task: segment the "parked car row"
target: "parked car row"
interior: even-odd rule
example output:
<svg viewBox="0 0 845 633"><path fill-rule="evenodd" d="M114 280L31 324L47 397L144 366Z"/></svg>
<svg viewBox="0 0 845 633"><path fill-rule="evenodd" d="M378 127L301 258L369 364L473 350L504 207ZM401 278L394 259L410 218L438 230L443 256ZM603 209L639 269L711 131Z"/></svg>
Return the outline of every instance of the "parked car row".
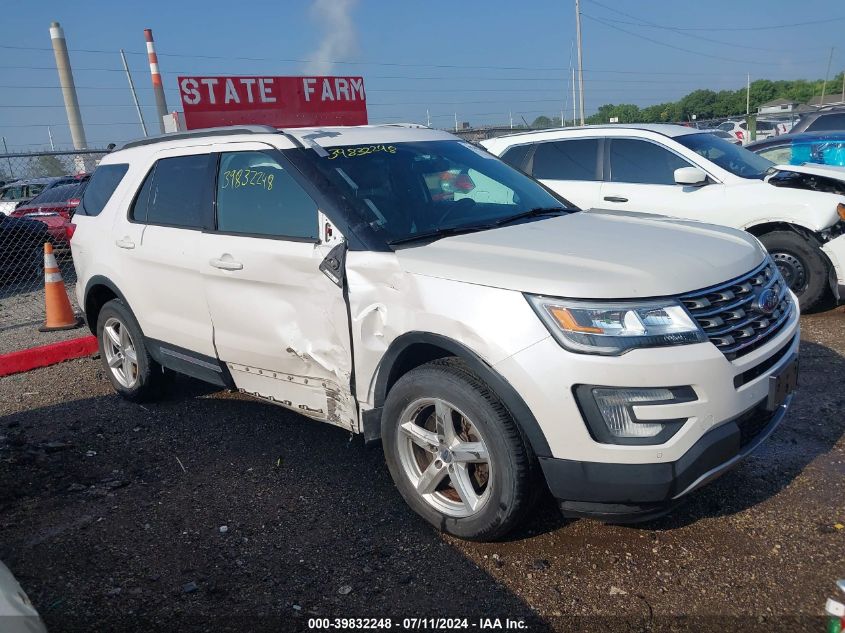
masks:
<svg viewBox="0 0 845 633"><path fill-rule="evenodd" d="M797 119L789 120L781 118L757 118L755 122L755 138L752 140L746 119L730 119L722 122L715 127L745 145L770 139L784 134L798 134L808 132L820 133L841 131L845 130L845 106L837 105L830 105L800 114Z"/></svg>
<svg viewBox="0 0 845 633"><path fill-rule="evenodd" d="M168 369L247 393L381 443L392 479L410 507L437 528L466 539L495 539L514 528L547 486L566 514L618 521L655 517L753 452L778 426L790 404L797 374L799 307L790 283L811 303L818 283L813 267L831 261L843 241L832 236L838 196L769 185L770 162L721 139L674 126L604 127L514 135L487 143L507 161L447 133L411 125L287 129L247 126L142 139L104 157L71 220L77 299L99 344L105 374L120 395L134 401L155 398ZM786 281L780 271L799 274L776 255L796 250L807 259L806 279ZM764 216L771 256L752 233ZM747 232L691 219L741 226Z"/></svg>
<svg viewBox="0 0 845 633"><path fill-rule="evenodd" d="M31 200L43 192L51 188L63 185L74 184L87 180L90 174L80 174L71 176L51 177L17 180L0 187L0 214L9 214L19 206Z"/></svg>
<svg viewBox="0 0 845 633"><path fill-rule="evenodd" d="M0 214L0 287L15 286L30 287L34 279L42 272L43 244L50 240L58 257L69 255L68 228L91 175L83 175L51 179L34 183L27 181L17 183L12 186L30 193L40 188L40 192L30 199L17 201L16 207L7 214Z"/></svg>

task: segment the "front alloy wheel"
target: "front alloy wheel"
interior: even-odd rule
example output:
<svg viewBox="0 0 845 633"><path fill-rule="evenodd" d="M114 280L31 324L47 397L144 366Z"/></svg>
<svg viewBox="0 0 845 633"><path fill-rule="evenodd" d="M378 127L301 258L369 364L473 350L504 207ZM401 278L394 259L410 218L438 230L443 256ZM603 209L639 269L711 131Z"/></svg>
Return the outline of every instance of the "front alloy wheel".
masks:
<svg viewBox="0 0 845 633"><path fill-rule="evenodd" d="M382 443L387 464L398 491L413 510L438 529L464 539L493 540L505 535L521 521L544 488L538 477L538 464L528 444L506 406L495 392L461 360L453 357L436 360L412 369L398 379L388 392L381 417Z"/></svg>
<svg viewBox="0 0 845 633"><path fill-rule="evenodd" d="M489 499L490 461L488 450L477 428L469 418L450 402L437 398L424 398L411 403L402 414L397 438L399 454L404 473L420 496L437 511L452 517L466 517L479 512Z"/></svg>

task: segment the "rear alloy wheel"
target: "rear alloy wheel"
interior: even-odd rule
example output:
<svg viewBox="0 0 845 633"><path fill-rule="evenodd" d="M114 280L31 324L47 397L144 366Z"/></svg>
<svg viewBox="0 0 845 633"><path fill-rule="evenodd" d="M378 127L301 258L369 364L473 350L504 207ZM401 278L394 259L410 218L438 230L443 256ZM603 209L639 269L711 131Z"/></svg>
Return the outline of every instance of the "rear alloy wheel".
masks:
<svg viewBox="0 0 845 633"><path fill-rule="evenodd" d="M763 235L759 238L772 257L787 284L797 297L802 311L807 311L817 306L827 293L829 269L826 258L816 243L792 231L774 231Z"/></svg>
<svg viewBox="0 0 845 633"><path fill-rule="evenodd" d="M113 299L105 304L99 312L97 326L97 334L102 364L115 390L126 399L137 402L153 399L158 393L163 380L162 368L148 353L142 332L133 314L120 299Z"/></svg>
<svg viewBox="0 0 845 633"><path fill-rule="evenodd" d="M387 464L399 492L411 508L438 529L464 539L492 540L503 536L519 523L536 500L538 490L544 490L542 482L538 482L536 458L506 407L493 391L458 358L446 358L427 363L406 373L389 390L382 414L382 444Z"/></svg>
<svg viewBox="0 0 845 633"><path fill-rule="evenodd" d="M105 322L102 334L102 344L105 360L115 380L123 387L131 389L137 385L139 379L138 360L134 342L126 326L115 317L111 317Z"/></svg>

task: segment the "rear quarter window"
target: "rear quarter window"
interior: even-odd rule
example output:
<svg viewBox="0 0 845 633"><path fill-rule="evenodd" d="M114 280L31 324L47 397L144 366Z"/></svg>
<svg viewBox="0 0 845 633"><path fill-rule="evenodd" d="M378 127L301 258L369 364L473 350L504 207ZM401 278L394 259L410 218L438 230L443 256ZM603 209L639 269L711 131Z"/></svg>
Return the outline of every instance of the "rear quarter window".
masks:
<svg viewBox="0 0 845 633"><path fill-rule="evenodd" d="M574 139L561 141L543 142L538 144L533 157L533 177L540 179L587 181L599 181L597 166L599 151L599 139Z"/></svg>
<svg viewBox="0 0 845 633"><path fill-rule="evenodd" d="M86 188L80 205L77 210L77 215L96 216L100 214L127 172L129 164L109 164L99 166L94 172Z"/></svg>
<svg viewBox="0 0 845 633"><path fill-rule="evenodd" d="M522 171L526 171L526 159L532 147L530 144L514 146L508 149L501 155L501 159L513 167Z"/></svg>

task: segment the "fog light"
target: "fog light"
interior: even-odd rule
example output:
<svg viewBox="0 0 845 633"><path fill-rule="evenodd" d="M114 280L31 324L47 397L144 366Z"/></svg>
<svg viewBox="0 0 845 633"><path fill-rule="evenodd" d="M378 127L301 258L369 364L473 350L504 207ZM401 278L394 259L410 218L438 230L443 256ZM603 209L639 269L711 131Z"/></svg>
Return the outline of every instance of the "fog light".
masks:
<svg viewBox="0 0 845 633"><path fill-rule="evenodd" d="M614 436L620 438L650 438L659 434L664 428L663 424L652 422L638 422L631 418L633 414L631 406L635 404L674 400L674 394L667 388L653 389L628 389L594 388L592 393L608 431Z"/></svg>
<svg viewBox="0 0 845 633"><path fill-rule="evenodd" d="M683 425L688 418L678 418L667 415L665 419L639 421L634 412L634 406L672 404L695 401L698 397L690 386L674 387L634 388L577 385L574 390L581 412L593 438L600 443L613 444L652 445L666 443Z"/></svg>

